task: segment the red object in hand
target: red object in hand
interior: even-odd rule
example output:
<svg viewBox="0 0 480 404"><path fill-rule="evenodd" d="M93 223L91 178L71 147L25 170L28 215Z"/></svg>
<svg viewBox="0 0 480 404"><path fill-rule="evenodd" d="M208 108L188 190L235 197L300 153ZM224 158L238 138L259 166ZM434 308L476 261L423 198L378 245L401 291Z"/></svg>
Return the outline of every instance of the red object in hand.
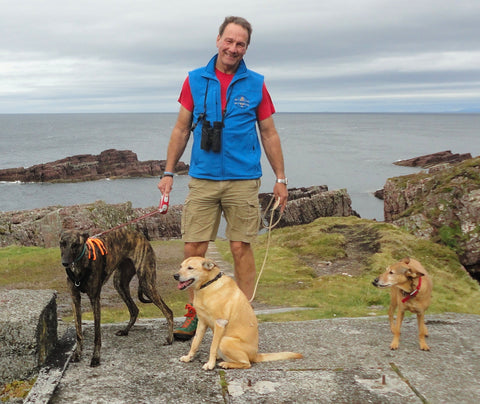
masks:
<svg viewBox="0 0 480 404"><path fill-rule="evenodd" d="M169 196L167 195L163 195L160 202L159 207L159 212L162 214L166 214L168 210L169 202Z"/></svg>

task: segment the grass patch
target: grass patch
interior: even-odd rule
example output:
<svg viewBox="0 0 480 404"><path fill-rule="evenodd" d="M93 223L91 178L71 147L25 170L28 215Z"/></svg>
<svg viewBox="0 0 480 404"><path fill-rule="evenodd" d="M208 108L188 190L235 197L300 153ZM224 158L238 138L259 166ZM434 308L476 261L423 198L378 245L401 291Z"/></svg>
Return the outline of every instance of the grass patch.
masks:
<svg viewBox="0 0 480 404"><path fill-rule="evenodd" d="M0 249L0 287L4 287L8 286L9 289L20 288L66 290L65 273L60 264L60 251L56 248L51 248L47 249L39 247L8 246ZM57 271L63 276L58 276Z"/></svg>
<svg viewBox="0 0 480 404"><path fill-rule="evenodd" d="M480 314L480 287L461 266L455 253L447 247L417 238L404 230L389 224L350 217L348 218L321 218L310 224L273 230L268 258L259 284L255 300L264 304L279 306L307 307L313 310L258 316L262 321L285 321L340 317L355 317L387 314L390 298L388 290L377 289L371 283L387 266L407 256L418 259L432 276L434 284L432 303L426 314L449 312ZM354 260L347 260L347 249L351 247L350 242L346 242L344 234L377 233L377 240L370 240L370 244L375 244L374 253L365 246L363 251L358 251ZM321 262L331 260L339 264L342 272L326 276L316 276L314 267L317 262ZM260 270L266 250L266 235L261 235L254 246L258 274ZM216 243L226 260L231 260L227 243ZM321 246L312 249L312 245ZM358 275L350 275L349 271Z"/></svg>
<svg viewBox="0 0 480 404"><path fill-rule="evenodd" d="M25 399L33 386L37 378L33 378L33 379L25 381L14 381L5 385L1 386L0 393L0 401L5 402L16 401L20 399Z"/></svg>
<svg viewBox="0 0 480 404"><path fill-rule="evenodd" d="M73 322L70 293L67 284L65 271L60 261L60 248L49 248L14 246L0 248L0 289L52 289L57 291L57 304L62 321ZM185 312L184 307L187 300L186 293L177 290L173 275L178 269L183 257L183 242L178 240L152 242L157 258L157 287L163 299L173 311L175 316L182 316ZM102 323L127 321L129 317L128 310L113 286L112 279L109 279L102 289ZM163 313L155 305L140 303L136 298L137 294L133 279L131 287L132 296L140 309L139 317L152 318L163 317ZM82 304L83 318L87 320L93 320L89 298L82 293Z"/></svg>
<svg viewBox="0 0 480 404"><path fill-rule="evenodd" d="M389 291L376 289L371 283L388 265L406 256L418 259L432 276L434 284L432 303L426 314L449 312L480 314L480 287L461 266L455 253L448 247L415 237L404 230L385 223L349 217L345 218L321 218L310 224L273 230L266 264L258 286L255 301L263 305L309 308L309 310L258 316L261 321L290 321L340 317L353 317L388 314ZM66 288L65 273L60 263L59 248L45 248L12 246L0 249L0 288L56 289L60 299L68 306L68 311L63 314L65 321L71 319L70 296ZM179 240L152 242L157 258L157 286L165 302L171 307L176 317L183 317L187 294L177 290L173 276L183 259L183 243ZM122 322L128 320L128 311L109 281L102 292L102 322ZM253 245L258 273L261 268L266 251L267 235L261 235ZM155 305L138 303L143 318L158 318L164 316ZM225 260L232 262L228 241L218 239L215 244ZM319 275L319 265L327 261L331 262L332 273ZM85 318L92 320L88 299L83 297ZM136 290L132 288L132 295L136 297Z"/></svg>

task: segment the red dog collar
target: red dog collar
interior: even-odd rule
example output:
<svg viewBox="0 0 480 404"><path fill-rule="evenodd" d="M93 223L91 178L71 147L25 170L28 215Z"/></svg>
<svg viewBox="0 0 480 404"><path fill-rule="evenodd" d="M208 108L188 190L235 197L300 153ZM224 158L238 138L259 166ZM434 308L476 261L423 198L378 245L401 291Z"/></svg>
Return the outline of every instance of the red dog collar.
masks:
<svg viewBox="0 0 480 404"><path fill-rule="evenodd" d="M402 303L404 303L410 299L412 297L416 296L418 293L421 287L422 279L422 277L419 277L419 281L417 286L411 293L406 295L402 300Z"/></svg>

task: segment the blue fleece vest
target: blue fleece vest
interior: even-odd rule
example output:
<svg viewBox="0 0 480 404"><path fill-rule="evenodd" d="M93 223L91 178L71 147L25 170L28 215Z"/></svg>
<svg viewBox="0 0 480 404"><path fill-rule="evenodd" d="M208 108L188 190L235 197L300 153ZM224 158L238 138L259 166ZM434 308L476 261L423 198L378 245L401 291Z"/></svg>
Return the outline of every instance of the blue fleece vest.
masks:
<svg viewBox="0 0 480 404"><path fill-rule="evenodd" d="M256 127L257 117L257 109L262 99L263 76L248 69L242 60L227 90L227 102L221 139L221 147L220 152L206 151L200 148L203 120L199 121L193 133L193 144L192 148L189 175L195 178L215 180L233 180L256 179L260 178L262 174L260 161L261 155L261 150ZM220 83L215 74L215 67L217 56L216 54L206 66L189 72L189 82L194 102L193 123L197 122L200 114L206 113L206 119L212 123L216 121L222 121L221 90ZM208 91L205 99L207 87Z"/></svg>

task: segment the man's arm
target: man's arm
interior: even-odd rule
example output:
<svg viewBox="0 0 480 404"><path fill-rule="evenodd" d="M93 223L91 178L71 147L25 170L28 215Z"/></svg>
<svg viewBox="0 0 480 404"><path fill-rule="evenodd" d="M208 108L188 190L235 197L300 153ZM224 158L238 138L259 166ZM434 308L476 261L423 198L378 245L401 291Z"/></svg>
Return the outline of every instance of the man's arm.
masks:
<svg viewBox="0 0 480 404"><path fill-rule="evenodd" d="M172 131L167 151L167 159L165 169L166 172L173 172L178 162L183 154L189 139L192 122L192 118L193 114L181 105L176 123ZM164 176L159 182L157 186L161 193L168 195L172 188L173 182L173 178L169 176Z"/></svg>
<svg viewBox="0 0 480 404"><path fill-rule="evenodd" d="M264 150L268 160L274 172L277 179L282 179L286 178L285 174L283 154L280 139L273 120L272 115L270 117L258 122L259 126L261 139ZM273 192L276 199L280 198L281 212L285 209L288 197L287 185L280 183L275 183Z"/></svg>

